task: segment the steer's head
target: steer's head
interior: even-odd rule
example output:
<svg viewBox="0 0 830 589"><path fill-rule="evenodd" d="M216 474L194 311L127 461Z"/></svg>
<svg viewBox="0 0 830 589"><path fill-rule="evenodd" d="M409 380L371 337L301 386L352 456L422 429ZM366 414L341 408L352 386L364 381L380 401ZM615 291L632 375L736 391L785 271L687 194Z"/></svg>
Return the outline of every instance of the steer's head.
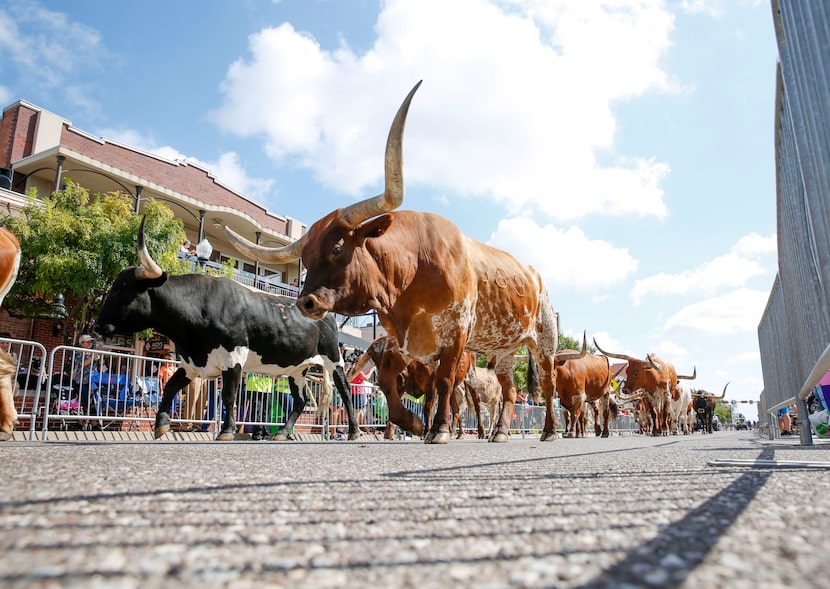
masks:
<svg viewBox="0 0 830 589"><path fill-rule="evenodd" d="M146 248L144 233L144 219L142 219L139 229L138 240L138 254L141 265L122 270L110 289L105 299L96 324L96 331L106 337L114 333L131 334L148 328L151 309L151 299L148 293L148 289L160 287L167 279L167 273L162 271L150 256Z"/></svg>
<svg viewBox="0 0 830 589"><path fill-rule="evenodd" d="M620 393L627 396L640 389L653 392L665 381L665 364L653 355L647 355L645 360L621 354L603 351L594 338L594 345L601 353L609 357L627 361L625 381Z"/></svg>
<svg viewBox="0 0 830 589"><path fill-rule="evenodd" d="M226 227L225 231L231 244L241 252L262 263L279 264L301 259L307 270L305 283L296 304L303 314L314 319L322 318L330 310L349 315L362 314L377 306L375 297L381 294L372 292L370 285L376 283L376 274L384 263L383 252L367 242L384 234L392 222L392 218L385 214L400 206L404 196L402 149L402 139L406 116L412 99L421 82L417 83L409 93L399 108L388 134L385 157L385 190L382 194L334 211L318 221L297 241L281 248L267 248L251 242Z"/></svg>

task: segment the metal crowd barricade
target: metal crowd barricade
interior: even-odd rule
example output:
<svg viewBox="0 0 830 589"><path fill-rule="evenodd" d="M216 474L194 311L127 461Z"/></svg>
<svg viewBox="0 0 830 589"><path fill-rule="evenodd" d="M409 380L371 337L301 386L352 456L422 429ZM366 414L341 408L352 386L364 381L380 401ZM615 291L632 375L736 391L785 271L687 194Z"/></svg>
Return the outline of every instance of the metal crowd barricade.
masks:
<svg viewBox="0 0 830 589"><path fill-rule="evenodd" d="M50 354L43 406L42 439L47 439L48 430L152 431L156 410L161 399L161 389L158 378L159 368L169 360L89 348L58 346ZM84 362L91 359L87 378L83 378ZM174 404L174 417L178 417L178 399Z"/></svg>
<svg viewBox="0 0 830 589"><path fill-rule="evenodd" d="M47 440L49 430L93 430L131 432L152 432L163 390L159 378L162 366L179 362L160 358L140 356L121 352L58 345L48 356L44 347L36 342L0 337L0 345L9 351L16 362L15 401L20 418L17 430L27 431L29 440ZM286 423L292 404L288 379L249 373L244 375L236 396L235 417L239 433L252 433L255 427L264 427L270 436ZM216 433L221 425L225 409L221 397L221 378L205 380L198 379L176 395L171 414L172 431L196 431ZM335 388L328 406L320 408L322 393L321 379L311 369L305 381L306 406L295 425L294 434L312 434L326 440L346 438L347 420L339 394ZM380 434L387 426L388 408L385 396L375 384L352 385L352 396L362 433ZM516 404L510 427L513 435L538 435L543 429L546 410L544 406ZM461 415L461 425L465 434L477 435L477 419L472 408L466 408ZM632 417L620 416L611 427L618 433L637 430ZM403 405L423 420L423 401L404 396ZM92 357L94 367L87 382L80 384L84 360ZM485 432L489 433L494 417L482 406L482 422ZM557 402L555 406L558 431L562 431L564 421ZM408 436L399 429L395 428L397 440Z"/></svg>
<svg viewBox="0 0 830 589"><path fill-rule="evenodd" d="M29 440L35 440L38 421L42 419L40 400L46 383L46 375L44 371L46 358L46 348L38 342L8 338L0 338L0 345L12 358L15 363L15 376L12 383L15 408L18 413L19 421L16 428L19 431L27 431Z"/></svg>

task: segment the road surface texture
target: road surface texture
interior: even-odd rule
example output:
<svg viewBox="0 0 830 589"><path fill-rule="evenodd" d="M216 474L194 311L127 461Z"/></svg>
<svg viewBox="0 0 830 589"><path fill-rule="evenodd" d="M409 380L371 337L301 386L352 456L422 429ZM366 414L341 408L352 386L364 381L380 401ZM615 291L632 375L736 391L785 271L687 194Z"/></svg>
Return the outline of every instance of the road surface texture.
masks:
<svg viewBox="0 0 830 589"><path fill-rule="evenodd" d="M714 587L745 588L830 587L830 445L798 446L796 439L771 442L744 431L654 438L628 435L609 438L561 439L551 443L514 437L506 444L491 444L476 439L456 440L445 446L424 445L418 441L301 442L87 441L41 442L12 441L0 446L0 467L6 487L0 506L0 587L251 588L613 587Z"/></svg>

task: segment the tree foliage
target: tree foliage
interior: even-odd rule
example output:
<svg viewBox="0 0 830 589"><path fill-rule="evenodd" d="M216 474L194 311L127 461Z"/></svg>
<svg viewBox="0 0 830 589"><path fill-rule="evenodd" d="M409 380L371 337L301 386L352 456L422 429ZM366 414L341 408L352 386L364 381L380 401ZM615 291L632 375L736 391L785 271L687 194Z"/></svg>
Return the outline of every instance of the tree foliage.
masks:
<svg viewBox="0 0 830 589"><path fill-rule="evenodd" d="M520 359L514 360L513 371L514 381L516 388L527 392L527 373L528 369L527 356L528 352L527 348L523 346L515 353ZM582 346L582 341L560 333L558 342L557 351L568 349L581 350ZM476 359L476 363L478 367L483 368L487 367L487 358L482 355L478 355ZM592 354L597 352L596 348L589 344L587 347L587 353Z"/></svg>
<svg viewBox="0 0 830 589"><path fill-rule="evenodd" d="M10 313L28 317L56 317L55 301L60 293L65 296L66 314L62 317L64 338L69 343L74 334L89 331L98 313L102 300L121 270L138 264L136 240L140 217L134 211L135 202L132 197L120 192L90 195L86 189L67 179L65 188L52 194L51 198L38 201L35 189L29 192L29 201L19 218L5 216L0 219L0 224L13 231L21 243L22 255L18 278L5 303ZM162 268L172 273L182 273L184 269L176 254L178 246L184 239L183 223L163 204L150 198L142 200L142 216L146 216L145 234L149 253Z"/></svg>

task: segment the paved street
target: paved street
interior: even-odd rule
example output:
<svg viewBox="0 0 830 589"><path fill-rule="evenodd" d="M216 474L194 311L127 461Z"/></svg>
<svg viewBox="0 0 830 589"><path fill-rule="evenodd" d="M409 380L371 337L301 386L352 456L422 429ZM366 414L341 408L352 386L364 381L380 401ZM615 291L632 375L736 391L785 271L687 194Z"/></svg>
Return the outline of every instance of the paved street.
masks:
<svg viewBox="0 0 830 589"><path fill-rule="evenodd" d="M827 587L830 583L828 527L830 515L830 444L801 448L795 439L769 443L752 432L720 432L707 436L585 438L547 443L516 437L500 445L469 439L428 447L417 441L305 442L300 443L145 441L6 442L0 463L6 491L0 507L0 587L388 587L404 588L451 587ZM812 461L812 468L709 464L725 460Z"/></svg>

